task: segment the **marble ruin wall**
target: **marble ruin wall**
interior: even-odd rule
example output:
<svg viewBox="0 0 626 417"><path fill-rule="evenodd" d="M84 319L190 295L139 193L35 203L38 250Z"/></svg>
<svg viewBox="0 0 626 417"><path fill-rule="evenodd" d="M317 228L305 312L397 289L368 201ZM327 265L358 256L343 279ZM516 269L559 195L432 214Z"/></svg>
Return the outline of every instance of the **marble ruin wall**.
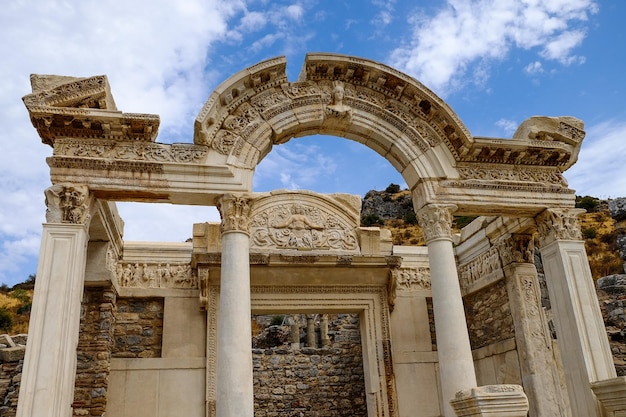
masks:
<svg viewBox="0 0 626 417"><path fill-rule="evenodd" d="M253 349L255 417L270 417L288 415L307 417L346 416L367 416L362 352L358 316L348 314L335 316L329 323L330 346L293 348L289 343L265 349Z"/></svg>

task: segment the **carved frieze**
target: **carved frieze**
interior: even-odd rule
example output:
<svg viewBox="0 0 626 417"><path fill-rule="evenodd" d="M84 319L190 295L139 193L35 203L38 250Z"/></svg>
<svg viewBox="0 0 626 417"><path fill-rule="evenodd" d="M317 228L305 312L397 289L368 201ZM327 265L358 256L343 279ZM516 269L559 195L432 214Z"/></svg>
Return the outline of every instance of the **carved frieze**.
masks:
<svg viewBox="0 0 626 417"><path fill-rule="evenodd" d="M431 288L430 269L425 267L406 268L395 268L390 271L396 282L396 288L402 290L427 290Z"/></svg>
<svg viewBox="0 0 626 417"><path fill-rule="evenodd" d="M417 216L418 222L424 233L426 242L436 239L442 238L452 240L452 234L451 230L452 220L452 212L456 210L457 206L450 204L431 204L424 207L417 212Z"/></svg>
<svg viewBox="0 0 626 417"><path fill-rule="evenodd" d="M498 248L493 247L466 263L459 265L458 270L461 287L465 289L470 288L474 283L495 273L501 271L501 265Z"/></svg>
<svg viewBox="0 0 626 417"><path fill-rule="evenodd" d="M539 234L539 243L544 246L556 240L582 240L582 236L577 217L586 211L583 209L547 209L536 217L536 221Z"/></svg>
<svg viewBox="0 0 626 417"><path fill-rule="evenodd" d="M221 226L222 233L234 231L249 233L250 229L250 221L251 199L249 196L238 194L226 194L218 200L216 205L220 213L222 221Z"/></svg>
<svg viewBox="0 0 626 417"><path fill-rule="evenodd" d="M265 249L326 250L348 251L353 252L358 250L358 242L355 227L351 225L327 208L321 207L308 202L284 202L270 205L262 210L254 213L251 224L251 248Z"/></svg>
<svg viewBox="0 0 626 417"><path fill-rule="evenodd" d="M116 274L119 285L123 288L171 288L192 289L198 287L196 275L193 272L189 263L172 264L138 263L132 263L118 262L116 268Z"/></svg>
<svg viewBox="0 0 626 417"><path fill-rule="evenodd" d="M87 186L67 184L58 184L45 189L45 196L47 209L46 214L46 219L48 223L61 223L86 224L90 218L89 207L91 197Z"/></svg>
<svg viewBox="0 0 626 417"><path fill-rule="evenodd" d="M466 180L495 181L509 181L520 182L527 184L530 182L552 184L567 187L567 182L563 175L558 171L554 170L547 170L523 168L515 166L509 168L499 167L491 167L483 165L477 167L459 167L458 171L461 179Z"/></svg>
<svg viewBox="0 0 626 417"><path fill-rule="evenodd" d="M205 159L208 152L208 147L189 144L174 144L170 145L142 142L124 142L109 140L93 140L59 139L55 143L53 156L62 156L86 158L97 158L123 160L129 160L157 162L200 163Z"/></svg>

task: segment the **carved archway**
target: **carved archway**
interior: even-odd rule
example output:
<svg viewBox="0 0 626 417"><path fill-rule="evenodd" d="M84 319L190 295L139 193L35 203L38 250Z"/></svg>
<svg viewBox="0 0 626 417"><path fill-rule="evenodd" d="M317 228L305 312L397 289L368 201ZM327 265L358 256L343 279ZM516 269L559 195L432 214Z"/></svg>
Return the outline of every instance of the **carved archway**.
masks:
<svg viewBox="0 0 626 417"><path fill-rule="evenodd" d="M580 122L571 118L539 118L521 126L512 140L498 140L472 137L458 117L444 101L415 79L377 62L343 55L314 53L308 54L298 81L289 83L285 74L286 60L281 57L262 62L236 74L222 83L208 99L196 120L194 140L196 144L207 145L228 165L242 169L253 170L274 145L284 143L295 137L318 134L332 135L355 140L374 150L390 162L403 177L414 194L416 209L430 202L455 202L461 212L488 214L488 209L476 207L472 199L480 189L482 194L523 193L537 191L555 194L571 194L561 173L575 161L584 132ZM572 200L562 195L555 200Z"/></svg>

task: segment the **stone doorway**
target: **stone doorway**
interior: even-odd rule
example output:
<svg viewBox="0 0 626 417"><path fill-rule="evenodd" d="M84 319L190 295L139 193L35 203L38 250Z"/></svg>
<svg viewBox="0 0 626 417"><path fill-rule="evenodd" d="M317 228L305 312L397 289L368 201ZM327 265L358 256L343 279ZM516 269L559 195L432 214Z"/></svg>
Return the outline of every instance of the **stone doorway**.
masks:
<svg viewBox="0 0 626 417"><path fill-rule="evenodd" d="M359 287L347 286L313 287L276 287L252 286L252 314L271 316L293 315L314 316L329 315L329 328L344 326L342 335L331 334L331 346L308 347L306 341L299 345L299 352L294 352L290 342L274 348L253 348L253 361L255 385L255 415L268 417L281 415L296 416L364 416L371 417L396 415L389 337L388 309L386 304L387 292L384 286ZM320 384L320 371L326 363L332 364L333 360L340 362L344 368L350 367L350 381L345 381L345 375L329 375L338 372L339 366L328 374L328 389L335 391L336 397L329 400L331 404L322 404L320 395L298 395L298 391L319 394L319 389L307 389L303 370L310 373L318 371L318 375L310 378ZM219 288L211 286L209 290L208 329L216 325L218 312L213 306L219 305ZM208 353L207 394L210 406L213 402L216 388L215 371L216 364ZM207 343L208 352L215 351L216 341L209 331ZM272 382L261 386L261 378L273 378ZM285 379L281 381L269 371L275 371ZM287 382L287 369L293 373ZM355 359L357 350L361 358ZM302 380L297 382L298 374ZM306 338L303 328L302 336ZM347 353L351 350L352 357Z"/></svg>

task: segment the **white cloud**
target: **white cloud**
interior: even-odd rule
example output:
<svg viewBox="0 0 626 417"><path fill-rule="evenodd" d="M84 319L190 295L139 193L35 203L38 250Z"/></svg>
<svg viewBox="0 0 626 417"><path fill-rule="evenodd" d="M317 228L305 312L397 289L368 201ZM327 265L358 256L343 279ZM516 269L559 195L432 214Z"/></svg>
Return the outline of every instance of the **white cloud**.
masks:
<svg viewBox="0 0 626 417"><path fill-rule="evenodd" d="M532 75L533 74L539 74L543 72L543 64L538 61L534 61L536 62L532 62L525 67L524 70L527 73Z"/></svg>
<svg viewBox="0 0 626 417"><path fill-rule="evenodd" d="M254 178L254 190L267 190L276 188L299 189L307 189L324 182L324 179L331 179L337 168L337 164L332 156L322 153L320 147L315 145L304 145L295 143L290 146L275 146L272 150L257 167Z"/></svg>
<svg viewBox="0 0 626 417"><path fill-rule="evenodd" d="M496 121L495 125L503 130L506 135L511 135L515 132L519 125L516 121L503 118L502 118L497 121Z"/></svg>
<svg viewBox="0 0 626 417"><path fill-rule="evenodd" d="M626 121L610 120L589 127L577 162L565 175L569 182L569 187L575 189L577 195L589 195L602 198L615 197L626 197L626 165L623 160L626 153Z"/></svg>
<svg viewBox="0 0 626 417"><path fill-rule="evenodd" d="M51 0L34 5L29 2L8 1L0 15L0 52L3 62L0 68L0 139L3 151L0 155L0 190L3 196L0 212L0 282L15 283L27 277L14 275L25 263L38 253L40 234L45 211L43 190L50 185L48 168L44 161L52 150L41 143L30 123L21 97L30 92L29 73L87 76L107 74L117 106L121 111L153 113L161 115L160 141L191 141L193 119L215 83L215 73L206 71L208 52L214 43L224 38L228 32L229 20L246 6L242 1L192 0L182 2L156 0L147 5L143 2L130 0L123 2L112 0L70 2L58 0Z"/></svg>
<svg viewBox="0 0 626 417"><path fill-rule="evenodd" d="M481 83L485 81L491 61L504 59L512 48L540 48L540 55L546 59L556 60L562 63L582 62L582 58L571 55L572 50L582 42L585 32L575 27L587 19L590 14L597 12L597 6L593 0L566 0L531 1L511 0L504 1L486 0L448 0L445 6L435 16L413 15L408 19L413 27L412 39L406 44L395 49L390 56L391 64L414 76L443 95L460 87L464 82L463 77L469 73L473 76L472 82Z"/></svg>

